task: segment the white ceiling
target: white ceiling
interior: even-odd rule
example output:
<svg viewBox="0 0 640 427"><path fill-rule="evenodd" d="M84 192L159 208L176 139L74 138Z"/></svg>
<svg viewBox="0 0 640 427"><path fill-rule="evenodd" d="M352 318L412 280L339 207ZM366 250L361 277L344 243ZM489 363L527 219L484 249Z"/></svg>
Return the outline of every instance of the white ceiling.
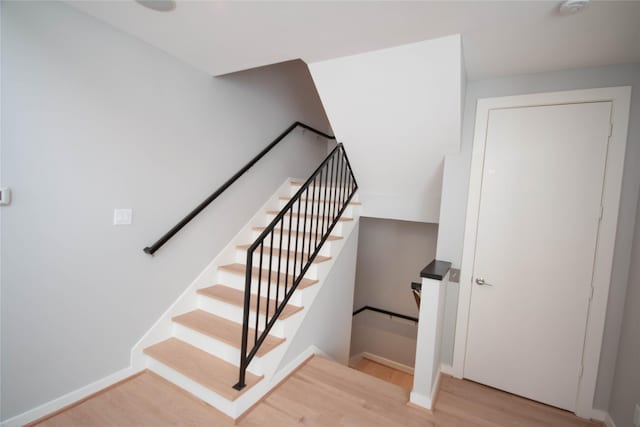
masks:
<svg viewBox="0 0 640 427"><path fill-rule="evenodd" d="M300 1L288 2L197 1L177 0L177 8L171 12L157 12L147 9L132 1L80 1L68 0L68 4L141 39L213 75L218 75L299 58L309 63L458 33L463 35L463 46L468 77L472 79L611 64L640 62L640 1L594 1L581 13L564 17L557 13L559 1L529 1L367 2Z"/></svg>

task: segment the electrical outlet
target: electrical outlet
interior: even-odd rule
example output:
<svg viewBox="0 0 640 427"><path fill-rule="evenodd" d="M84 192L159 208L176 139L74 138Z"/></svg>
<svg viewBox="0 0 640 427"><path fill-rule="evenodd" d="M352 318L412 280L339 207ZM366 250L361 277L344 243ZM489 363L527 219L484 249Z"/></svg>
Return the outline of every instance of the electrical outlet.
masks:
<svg viewBox="0 0 640 427"><path fill-rule="evenodd" d="M114 225L130 225L132 222L132 209L114 209Z"/></svg>
<svg viewBox="0 0 640 427"><path fill-rule="evenodd" d="M636 427L640 427L640 404L638 403L636 403L635 408L633 419L633 425Z"/></svg>

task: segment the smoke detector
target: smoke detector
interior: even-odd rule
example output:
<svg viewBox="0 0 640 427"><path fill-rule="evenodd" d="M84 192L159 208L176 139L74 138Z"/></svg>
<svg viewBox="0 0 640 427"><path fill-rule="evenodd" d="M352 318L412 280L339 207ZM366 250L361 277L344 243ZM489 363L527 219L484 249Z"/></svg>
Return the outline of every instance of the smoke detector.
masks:
<svg viewBox="0 0 640 427"><path fill-rule="evenodd" d="M176 6L176 2L173 0L136 0L136 2L145 7L155 11L164 12L168 12L174 10Z"/></svg>
<svg viewBox="0 0 640 427"><path fill-rule="evenodd" d="M582 10L586 7L590 0L565 0L559 7L559 12L564 15L574 14Z"/></svg>

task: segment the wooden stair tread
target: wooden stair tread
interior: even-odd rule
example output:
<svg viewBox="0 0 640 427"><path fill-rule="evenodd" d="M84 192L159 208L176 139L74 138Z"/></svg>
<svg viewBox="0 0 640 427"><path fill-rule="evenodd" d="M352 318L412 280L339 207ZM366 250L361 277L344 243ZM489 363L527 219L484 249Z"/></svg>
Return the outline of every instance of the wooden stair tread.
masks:
<svg viewBox="0 0 640 427"><path fill-rule="evenodd" d="M242 331L242 325L224 318L217 316L202 310L196 310L174 317L172 320L177 323L230 345L238 349L241 349ZM284 339L268 335L257 352L257 356L262 357L286 340ZM255 330L250 328L248 337L254 336Z"/></svg>
<svg viewBox="0 0 640 427"><path fill-rule="evenodd" d="M292 199L292 197L282 196L278 198L281 200L285 200L287 201ZM362 203L358 201L350 201L349 204L354 205L361 205ZM314 201L313 199L303 198L302 197L301 201L305 202L305 203ZM322 199L317 199L316 198L315 203L323 203L328 200Z"/></svg>
<svg viewBox="0 0 640 427"><path fill-rule="evenodd" d="M338 218L338 221L344 222L353 221L353 218L347 217L342 217L342 216ZM322 216L319 215L308 215L310 214L305 215L302 212L300 216L301 217L314 218L318 218ZM271 215L275 215L279 214L280 211L275 211L269 210L271 211L267 211L267 214ZM292 216L289 214L288 214L283 215L287 217ZM293 215L297 217L297 213Z"/></svg>
<svg viewBox="0 0 640 427"><path fill-rule="evenodd" d="M263 378L246 371L246 387L239 391L232 387L238 382L239 368L212 355L175 338L170 338L145 349L144 353L201 385L217 393L227 399L233 401Z"/></svg>
<svg viewBox="0 0 640 427"><path fill-rule="evenodd" d="M344 239L341 236L329 235L327 239L328 241L332 241ZM284 231L278 228L275 228L274 231L275 234L280 234L282 231L282 234L287 235L291 233L287 230L284 230ZM298 234L301 236L303 235L306 237L311 237L311 234L308 232L304 232L304 233L300 231ZM266 227L254 227L253 230L262 232L263 231L264 231ZM293 230L291 234L295 234L295 230ZM315 237L315 233L313 233L314 238Z"/></svg>
<svg viewBox="0 0 640 427"><path fill-rule="evenodd" d="M314 258L312 263L316 264L328 261L332 258L330 257L318 255ZM243 250L247 250L251 245L249 243L244 245L237 245L237 249ZM301 259L302 255L306 257L306 253L297 252L295 255L297 256L297 259ZM264 249L265 253L269 253L270 247L265 246ZM289 256L290 260L294 258L294 254L292 251ZM280 249L274 247L274 256L276 256L276 252ZM283 256L287 256L285 251L283 248Z"/></svg>
<svg viewBox="0 0 640 427"><path fill-rule="evenodd" d="M216 299L235 306L244 307L244 292L224 285L215 285L210 287L199 289L197 293L210 298ZM300 311L303 307L287 304L278 319L284 320ZM260 314L266 314L267 298L261 295L260 302ZM250 307L251 311L256 312L257 306L257 299L254 295L251 299ZM275 306L275 302L272 298L269 305L271 313L271 308Z"/></svg>
<svg viewBox="0 0 640 427"><path fill-rule="evenodd" d="M235 274L238 274L244 276L246 272L246 266L243 264L235 263L233 264L219 266L218 269ZM303 289L318 283L320 281L306 278L303 277L298 285L298 289ZM280 279L279 283L284 287L286 275L288 277L288 284L293 284L294 276L290 274L280 273ZM269 283L268 270L262 269L262 283L266 285ZM271 285L276 285L278 282L277 271L272 270L271 277ZM253 278L258 278L260 274L260 268L254 266L252 269L252 274Z"/></svg>

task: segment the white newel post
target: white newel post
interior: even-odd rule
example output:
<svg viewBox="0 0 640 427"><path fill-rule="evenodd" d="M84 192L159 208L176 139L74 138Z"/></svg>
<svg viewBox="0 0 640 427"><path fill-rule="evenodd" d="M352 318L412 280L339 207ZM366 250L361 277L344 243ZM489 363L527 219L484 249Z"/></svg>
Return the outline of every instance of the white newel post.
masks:
<svg viewBox="0 0 640 427"><path fill-rule="evenodd" d="M432 409L434 394L437 388L440 372L440 352L445 300L445 285L448 279L448 273L451 263L435 260L421 272L422 280L421 301L418 327L413 389L410 395L410 402L426 409Z"/></svg>

